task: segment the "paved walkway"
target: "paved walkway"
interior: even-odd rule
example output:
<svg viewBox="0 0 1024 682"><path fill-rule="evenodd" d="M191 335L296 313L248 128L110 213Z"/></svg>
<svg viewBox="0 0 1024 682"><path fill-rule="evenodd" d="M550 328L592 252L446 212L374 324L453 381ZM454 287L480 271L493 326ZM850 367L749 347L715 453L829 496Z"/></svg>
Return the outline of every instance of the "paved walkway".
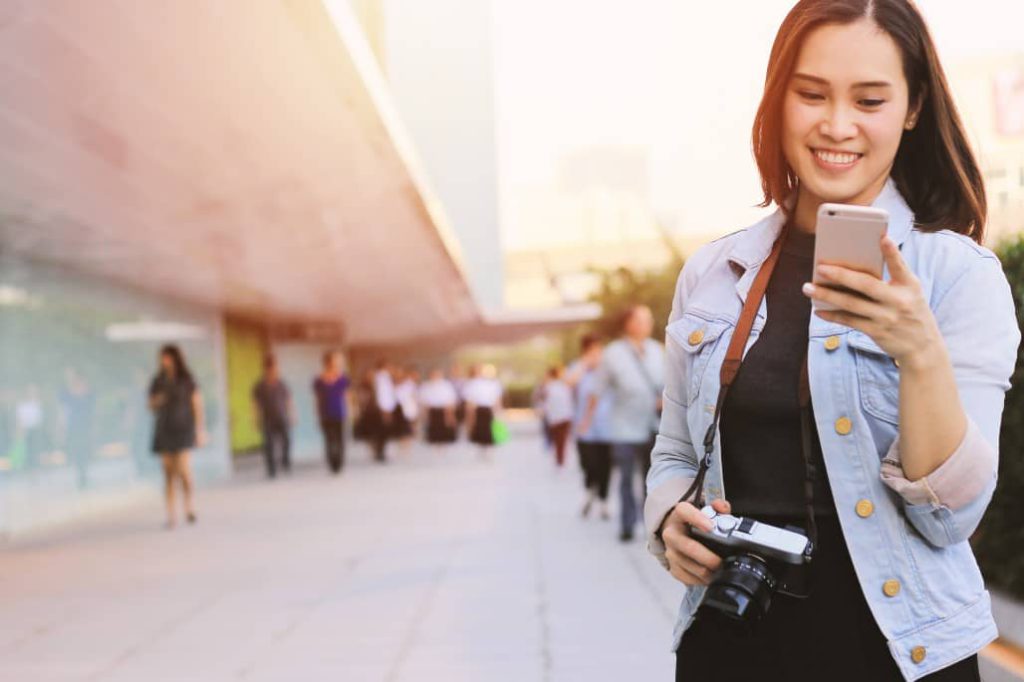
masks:
<svg viewBox="0 0 1024 682"><path fill-rule="evenodd" d="M194 681L209 680L477 681L503 680L550 682L672 679L673 659L667 650L673 617L681 590L637 542L625 547L616 540L616 522L579 518L580 486L576 462L557 472L535 438L522 434L483 463L465 446L439 457L420 446L383 468L371 465L363 448L352 448L350 465L337 480L318 467L298 470L290 477L267 482L254 470L237 475L230 484L200 491L198 526L163 532L159 501L25 540L0 552L0 680Z"/></svg>

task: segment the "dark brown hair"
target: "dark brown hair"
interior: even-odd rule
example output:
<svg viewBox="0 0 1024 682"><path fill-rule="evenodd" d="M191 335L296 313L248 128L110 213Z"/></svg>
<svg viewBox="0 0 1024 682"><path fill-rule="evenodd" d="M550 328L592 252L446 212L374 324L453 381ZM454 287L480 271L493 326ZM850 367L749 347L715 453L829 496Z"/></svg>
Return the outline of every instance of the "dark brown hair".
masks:
<svg viewBox="0 0 1024 682"><path fill-rule="evenodd" d="M890 174L914 213L917 226L926 231L948 229L968 236L980 243L983 237L987 206L981 172L968 142L934 45L923 18L910 0L800 0L788 14L777 33L769 59L763 96L753 126L753 150L761 176L765 207L773 203L781 205L797 189L798 179L785 158L782 145L783 101L803 42L811 31L825 24L848 24L867 17L893 39L901 53L911 109L920 101L921 105L916 127L904 133Z"/></svg>
<svg viewBox="0 0 1024 682"><path fill-rule="evenodd" d="M167 344L162 347L160 351L160 355L170 358L174 368L175 381L193 381L192 375L185 360L182 352L178 346L174 344Z"/></svg>
<svg viewBox="0 0 1024 682"><path fill-rule="evenodd" d="M597 335L588 333L583 336L580 341L580 348L582 353L586 353L591 348L596 345L601 343L601 339Z"/></svg>

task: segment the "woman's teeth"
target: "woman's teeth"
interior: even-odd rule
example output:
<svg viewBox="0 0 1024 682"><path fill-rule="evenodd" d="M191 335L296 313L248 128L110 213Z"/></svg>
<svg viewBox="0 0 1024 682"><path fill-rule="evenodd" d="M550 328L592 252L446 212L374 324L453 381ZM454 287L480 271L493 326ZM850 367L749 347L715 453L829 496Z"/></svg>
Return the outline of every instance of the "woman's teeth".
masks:
<svg viewBox="0 0 1024 682"><path fill-rule="evenodd" d="M819 150L812 150L815 156L826 163L837 165L848 165L853 163L859 159L861 155L852 153L842 153Z"/></svg>

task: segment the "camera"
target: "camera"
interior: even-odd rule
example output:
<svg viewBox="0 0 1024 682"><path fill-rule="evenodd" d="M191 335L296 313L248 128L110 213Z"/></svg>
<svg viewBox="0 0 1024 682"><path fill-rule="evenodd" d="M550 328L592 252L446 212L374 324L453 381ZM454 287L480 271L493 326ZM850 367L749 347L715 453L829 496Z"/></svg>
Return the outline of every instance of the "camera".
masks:
<svg viewBox="0 0 1024 682"><path fill-rule="evenodd" d="M724 559L707 589L699 610L730 619L750 628L763 619L776 592L795 597L807 597L809 593L808 565L811 560L812 544L802 532L789 528L781 528L747 518L718 513L710 506L706 506L700 511L714 523L712 531L705 531L695 526L691 527L691 536Z"/></svg>

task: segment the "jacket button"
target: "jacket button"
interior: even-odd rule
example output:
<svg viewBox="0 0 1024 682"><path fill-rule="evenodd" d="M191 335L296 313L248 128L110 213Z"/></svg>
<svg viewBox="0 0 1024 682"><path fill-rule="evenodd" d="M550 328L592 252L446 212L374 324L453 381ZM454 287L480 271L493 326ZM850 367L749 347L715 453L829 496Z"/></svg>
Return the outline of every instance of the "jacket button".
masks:
<svg viewBox="0 0 1024 682"><path fill-rule="evenodd" d="M850 419L846 417L841 417L836 420L834 425L836 432L840 435L848 435L852 430L852 423Z"/></svg>
<svg viewBox="0 0 1024 682"><path fill-rule="evenodd" d="M841 342L839 336L834 335L826 338L824 346L827 351L833 351L840 347Z"/></svg>
<svg viewBox="0 0 1024 682"><path fill-rule="evenodd" d="M897 596L901 588L900 581L893 579L889 579L883 585L883 593L888 597L893 597Z"/></svg>
<svg viewBox="0 0 1024 682"><path fill-rule="evenodd" d="M868 518L873 512L873 503L867 499L862 499L857 502L855 509L858 516L862 518Z"/></svg>
<svg viewBox="0 0 1024 682"><path fill-rule="evenodd" d="M925 660L926 656L926 648L922 646L915 646L911 651L911 660L916 664L920 664Z"/></svg>
<svg viewBox="0 0 1024 682"><path fill-rule="evenodd" d="M703 340L704 336L703 330L696 330L691 333L688 337L688 343L691 345L696 345L700 344Z"/></svg>

